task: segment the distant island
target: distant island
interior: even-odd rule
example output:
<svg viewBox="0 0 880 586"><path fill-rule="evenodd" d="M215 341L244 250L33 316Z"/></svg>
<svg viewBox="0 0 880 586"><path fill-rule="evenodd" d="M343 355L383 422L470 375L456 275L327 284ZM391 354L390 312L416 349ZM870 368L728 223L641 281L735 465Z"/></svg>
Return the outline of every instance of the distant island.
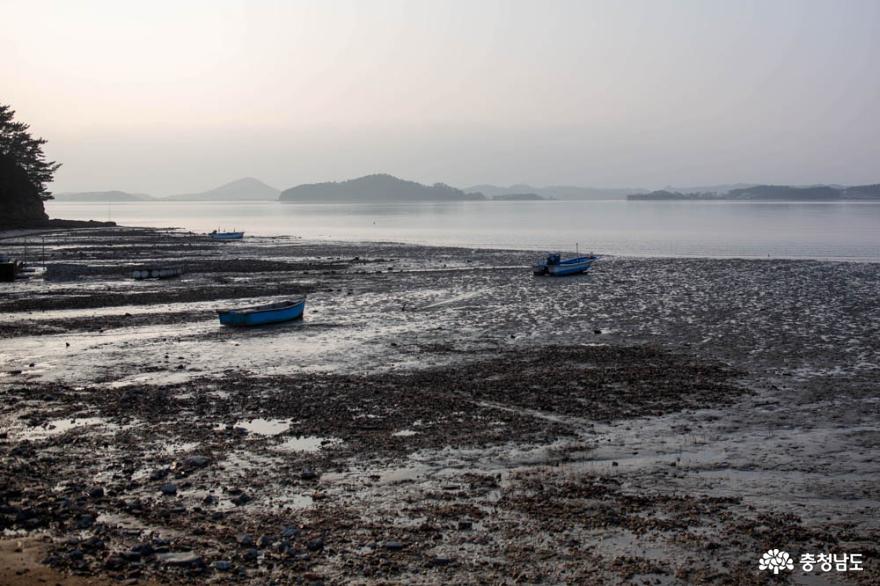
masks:
<svg viewBox="0 0 880 586"><path fill-rule="evenodd" d="M880 201L880 184L852 186L831 185L791 186L786 185L726 184L682 188L670 187L654 191L631 189L560 186L537 187L521 184L504 187L487 184L460 189L441 183L426 185L385 174L373 174L351 180L300 185L281 191L255 178L245 177L206 191L160 197L116 190L104 191L58 193L53 197L60 202L91 202L104 203L127 202L200 201L212 202L233 201L269 201L321 203L486 201L605 200L610 199L638 201Z"/></svg>
<svg viewBox="0 0 880 586"><path fill-rule="evenodd" d="M270 186L259 180L251 177L245 177L206 191L158 197L141 193L131 193L117 190L84 192L67 192L55 194L53 198L60 202L96 202L105 203L147 201L273 201L278 199L280 190Z"/></svg>
<svg viewBox="0 0 880 586"><path fill-rule="evenodd" d="M430 187L413 181L404 180L387 174L375 174L340 182L329 182L301 185L282 191L279 201L291 203L318 203L357 202L361 203L380 202L435 202L458 201L478 201L487 199L482 193L469 193L442 183L436 183Z"/></svg>
<svg viewBox="0 0 880 586"><path fill-rule="evenodd" d="M270 186L259 180L252 177L245 177L207 191L194 193L167 196L162 199L174 201L269 201L278 199L280 190Z"/></svg>
<svg viewBox="0 0 880 586"><path fill-rule="evenodd" d="M857 186L830 186L826 185L810 186L758 185L735 189L725 192L702 192L684 193L680 191L660 190L647 193L636 193L628 195L627 199L631 201L692 201L696 200L741 201L843 201L880 200L880 184Z"/></svg>
<svg viewBox="0 0 880 586"><path fill-rule="evenodd" d="M492 199L502 199L497 196L504 196L526 194L536 195L543 199L574 200L592 200L625 199L629 194L646 192L647 190L628 188L602 188L562 185L539 187L526 184L517 184L506 187L489 184L482 184L469 187L464 191L481 193Z"/></svg>
<svg viewBox="0 0 880 586"><path fill-rule="evenodd" d="M512 193L510 194L492 195L490 199L497 201L543 201L549 199L534 193Z"/></svg>
<svg viewBox="0 0 880 586"><path fill-rule="evenodd" d="M631 194L627 196L627 200L636 201L651 201L674 200L715 200L720 199L719 195L715 193L704 193L700 192L686 193L676 191L662 190L658 190L653 192L645 193Z"/></svg>

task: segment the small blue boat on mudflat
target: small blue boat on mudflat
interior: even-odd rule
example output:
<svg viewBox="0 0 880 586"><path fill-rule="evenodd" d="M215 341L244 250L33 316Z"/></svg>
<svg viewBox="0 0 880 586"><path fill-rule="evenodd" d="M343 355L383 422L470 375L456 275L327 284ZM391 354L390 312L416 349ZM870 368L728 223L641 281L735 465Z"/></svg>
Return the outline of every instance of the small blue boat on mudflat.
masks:
<svg viewBox="0 0 880 586"><path fill-rule="evenodd" d="M243 231L222 232L215 230L208 234L215 240L239 240L243 239L244 233Z"/></svg>
<svg viewBox="0 0 880 586"><path fill-rule="evenodd" d="M288 300L270 304L236 309L229 309L217 310L219 320L222 325L235 326L255 326L289 321L302 318L307 298L303 297L298 299Z"/></svg>
<svg viewBox="0 0 880 586"><path fill-rule="evenodd" d="M571 275L585 272L590 269L592 264L598 257L594 255L582 256L578 256L573 258L562 260L560 254L549 254L546 258L538 262L533 265L533 271L535 275L562 276Z"/></svg>

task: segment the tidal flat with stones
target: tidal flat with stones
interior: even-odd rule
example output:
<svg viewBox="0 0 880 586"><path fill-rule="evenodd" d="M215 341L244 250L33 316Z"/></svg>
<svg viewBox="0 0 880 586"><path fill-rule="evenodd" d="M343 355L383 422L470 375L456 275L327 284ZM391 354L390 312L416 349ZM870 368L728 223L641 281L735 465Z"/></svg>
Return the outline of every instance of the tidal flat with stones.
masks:
<svg viewBox="0 0 880 586"><path fill-rule="evenodd" d="M42 264L30 278L0 287L0 522L4 532L0 583L26 583L37 576L72 585L83 579L151 583L526 583L765 584L756 560L770 547L793 553L862 553L865 570L832 575L838 582L877 583L880 504L880 264L790 260L602 258L590 274L562 279L534 278L528 268L536 253L267 238L221 243L184 231L122 228L4 236L0 248ZM258 303L307 293L305 320L248 330L221 328L215 308ZM183 267L182 278L133 282L129 271L145 265ZM792 583L821 583L830 576L796 570L785 577Z"/></svg>

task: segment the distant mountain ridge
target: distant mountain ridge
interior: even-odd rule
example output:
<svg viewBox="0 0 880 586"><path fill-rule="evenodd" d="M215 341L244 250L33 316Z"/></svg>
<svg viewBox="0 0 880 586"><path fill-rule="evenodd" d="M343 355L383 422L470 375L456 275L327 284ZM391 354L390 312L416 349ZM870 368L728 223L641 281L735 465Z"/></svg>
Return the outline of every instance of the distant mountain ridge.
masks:
<svg viewBox="0 0 880 586"><path fill-rule="evenodd" d="M749 184L745 183L712 185L699 187L669 187L659 190L585 187L560 185L541 187L519 184L506 187L486 184L459 189L440 182L430 186L398 178L388 174L374 174L345 181L297 185L282 192L255 178L245 177L203 192L157 197L142 193L132 193L119 190L57 193L53 196L57 202L94 202L101 203L155 201L270 201L277 200L289 202L420 202L465 201L588 200L619 199L658 201L669 200L830 201L880 201L880 184L850 186L836 185L812 185L802 186Z"/></svg>
<svg viewBox="0 0 880 586"><path fill-rule="evenodd" d="M430 187L413 181L403 180L388 174L375 174L340 182L328 182L300 185L283 191L279 199L284 202L362 203L377 202L429 202L485 200L483 193L469 193L442 183L436 183Z"/></svg>
<svg viewBox="0 0 880 586"><path fill-rule="evenodd" d="M67 192L54 194L54 199L61 202L112 202L143 201L154 200L155 198L146 194L123 192L125 191L112 190L110 191L82 192Z"/></svg>
<svg viewBox="0 0 880 586"><path fill-rule="evenodd" d="M259 180L251 177L244 177L207 191L158 197L140 193L131 193L117 190L84 192L67 192L55 194L55 199L60 202L100 202L105 203L143 201L269 201L276 200L281 191Z"/></svg>
<svg viewBox="0 0 880 586"><path fill-rule="evenodd" d="M279 197L280 191L253 177L246 177L225 184L210 190L202 192L173 195L162 198L171 201L266 201L275 200Z"/></svg>
<svg viewBox="0 0 880 586"><path fill-rule="evenodd" d="M503 196L530 193L538 195L544 199L575 200L592 200L625 199L627 195L646 191L648 190L623 188L602 188L561 185L538 187L526 184L517 184L506 187L489 184L481 184L468 187L465 191L482 193L489 197Z"/></svg>
<svg viewBox="0 0 880 586"><path fill-rule="evenodd" d="M544 201L548 198L546 198L534 193L512 193L510 194L492 195L490 199L497 201Z"/></svg>
<svg viewBox="0 0 880 586"><path fill-rule="evenodd" d="M700 192L690 193L668 190L660 190L647 193L630 194L626 199L634 201L691 200L725 200L748 201L835 201L880 200L880 184L857 186L834 186L826 185L804 186L772 185L755 185L742 188L732 189L724 193Z"/></svg>

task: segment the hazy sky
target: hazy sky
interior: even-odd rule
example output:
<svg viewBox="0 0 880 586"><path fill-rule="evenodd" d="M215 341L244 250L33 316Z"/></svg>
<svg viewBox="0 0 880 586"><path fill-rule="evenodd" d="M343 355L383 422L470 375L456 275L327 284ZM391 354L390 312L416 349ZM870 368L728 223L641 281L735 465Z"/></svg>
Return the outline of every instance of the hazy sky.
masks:
<svg viewBox="0 0 880 586"><path fill-rule="evenodd" d="M62 162L54 191L119 189L161 194L202 190L241 176L256 176L281 189L303 182L341 179L379 171L426 182L443 181L460 186L484 182L648 187L745 181L783 183L880 183L880 0L786 1L515 1L469 0L331 1L80 1L0 0L0 101L10 103L35 131L49 140L48 155Z"/></svg>

